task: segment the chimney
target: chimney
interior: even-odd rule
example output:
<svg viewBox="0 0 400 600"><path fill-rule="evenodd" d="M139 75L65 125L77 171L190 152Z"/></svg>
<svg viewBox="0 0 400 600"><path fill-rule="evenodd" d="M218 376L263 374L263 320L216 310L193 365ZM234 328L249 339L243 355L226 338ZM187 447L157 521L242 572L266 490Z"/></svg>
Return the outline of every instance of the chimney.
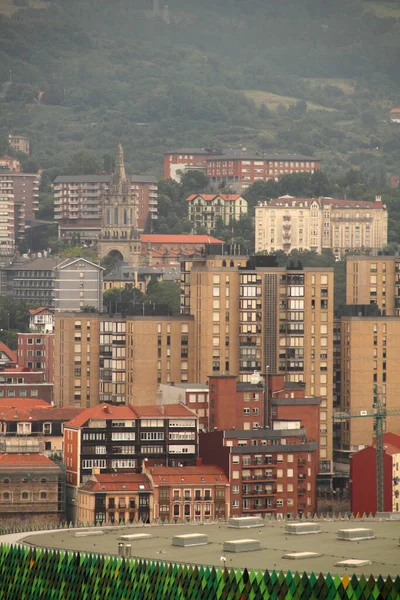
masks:
<svg viewBox="0 0 400 600"><path fill-rule="evenodd" d="M103 407L103 411L106 413L110 413L109 406L106 404L104 404Z"/></svg>
<svg viewBox="0 0 400 600"><path fill-rule="evenodd" d="M376 195L375 200L376 202L380 202L382 201L382 197L380 195Z"/></svg>
<svg viewBox="0 0 400 600"><path fill-rule="evenodd" d="M100 467L93 467L92 470L92 476L100 475Z"/></svg>

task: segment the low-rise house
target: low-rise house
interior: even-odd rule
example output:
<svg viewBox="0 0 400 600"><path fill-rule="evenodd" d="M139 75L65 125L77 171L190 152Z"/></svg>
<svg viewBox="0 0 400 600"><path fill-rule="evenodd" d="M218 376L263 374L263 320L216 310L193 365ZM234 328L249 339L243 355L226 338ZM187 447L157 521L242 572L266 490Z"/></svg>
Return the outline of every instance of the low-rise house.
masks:
<svg viewBox="0 0 400 600"><path fill-rule="evenodd" d="M29 323L29 327L31 332L45 333L54 333L54 310L48 307L38 307L40 308L31 309L29 310L30 316Z"/></svg>
<svg viewBox="0 0 400 600"><path fill-rule="evenodd" d="M77 500L78 509L77 511L78 521L82 523L94 523L103 522L112 524L117 523L132 523L140 520L146 523L152 520L153 510L153 492L150 480L145 474L137 473L96 473L78 489Z"/></svg>
<svg viewBox="0 0 400 600"><path fill-rule="evenodd" d="M211 464L206 466L199 461L197 465L192 467L171 467L167 466L143 468L144 473L151 479L154 492L154 518L163 520L208 520L225 519L229 518L230 500L230 487L228 479L222 468Z"/></svg>
<svg viewBox="0 0 400 600"><path fill-rule="evenodd" d="M205 228L208 233L212 233L219 221L228 226L232 222L239 219L243 216L247 216L248 205L247 200L240 194L193 194L187 198L188 206L188 218L192 223L194 231L198 231L201 228Z"/></svg>

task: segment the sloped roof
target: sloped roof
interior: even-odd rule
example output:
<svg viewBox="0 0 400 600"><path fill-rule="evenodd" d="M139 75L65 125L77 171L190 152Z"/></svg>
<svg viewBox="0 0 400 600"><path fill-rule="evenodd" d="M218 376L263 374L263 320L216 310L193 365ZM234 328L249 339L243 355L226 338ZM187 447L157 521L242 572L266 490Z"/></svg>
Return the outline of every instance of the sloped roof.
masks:
<svg viewBox="0 0 400 600"><path fill-rule="evenodd" d="M193 417L196 415L188 408L182 404L169 404L162 407L158 405L140 406L125 405L123 406L116 406L103 403L97 406L86 409L78 415L65 424L65 427L82 427L90 420L124 419L133 419L151 417L156 417L160 418L167 417Z"/></svg>
<svg viewBox="0 0 400 600"><path fill-rule="evenodd" d="M23 398L15 397L13 398L0 398L0 409L4 407L13 408L17 407L18 408L26 409L35 408L50 408L51 406L49 403L43 400L34 398Z"/></svg>
<svg viewBox="0 0 400 600"><path fill-rule="evenodd" d="M16 363L17 361L17 353L9 348L5 343L1 342L0 343L0 352L3 352L9 357L10 361L11 362Z"/></svg>
<svg viewBox="0 0 400 600"><path fill-rule="evenodd" d="M152 476L155 484L159 485L163 483L186 484L219 484L217 483L227 484L228 480L222 468L214 465L199 465L197 466L173 467L150 467L148 469Z"/></svg>
<svg viewBox="0 0 400 600"><path fill-rule="evenodd" d="M55 471L60 471L60 467L45 455L40 453L21 454L17 453L5 453L0 455L0 471L6 469L10 471L20 469L40 469L44 468Z"/></svg>
<svg viewBox="0 0 400 600"><path fill-rule="evenodd" d="M34 316L41 313L42 312L47 311L51 313L52 314L54 314L54 310L50 308L46 307L40 307L33 309L29 309L29 312L31 316Z"/></svg>
<svg viewBox="0 0 400 600"><path fill-rule="evenodd" d="M92 492L116 491L152 491L151 483L149 479L145 474L129 473L112 473L108 474L102 474L94 475L80 488L84 490Z"/></svg>
<svg viewBox="0 0 400 600"><path fill-rule="evenodd" d="M328 197L312 198L294 197L289 195L285 195L278 198L270 200L266 206L280 206L285 207L287 203L289 209L292 206L298 206L301 204L310 206L312 202L316 202L321 206L331 205L333 207L355 209L360 208L381 209L385 205L380 201L372 201L350 200L332 198Z"/></svg>
<svg viewBox="0 0 400 600"><path fill-rule="evenodd" d="M225 201L235 201L240 198L243 197L241 194L193 194L187 198L186 201L191 201L198 197L200 197L205 201L212 201L216 198L221 198Z"/></svg>
<svg viewBox="0 0 400 600"><path fill-rule="evenodd" d="M67 422L76 416L85 409L72 407L53 407L48 405L46 406L19 406L15 402L7 406L1 407L0 416L0 421L12 422L31 421L45 421L49 422L56 421L60 421Z"/></svg>

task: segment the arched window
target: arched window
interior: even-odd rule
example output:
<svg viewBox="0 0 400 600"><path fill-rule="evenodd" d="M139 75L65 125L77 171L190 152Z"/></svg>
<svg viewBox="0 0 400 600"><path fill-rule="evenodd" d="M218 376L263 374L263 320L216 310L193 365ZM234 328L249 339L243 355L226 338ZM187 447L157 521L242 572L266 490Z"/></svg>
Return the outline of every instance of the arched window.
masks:
<svg viewBox="0 0 400 600"><path fill-rule="evenodd" d="M117 225L118 225L119 221L119 211L118 207L115 207L114 212L114 224Z"/></svg>
<svg viewBox="0 0 400 600"><path fill-rule="evenodd" d="M27 500L29 497L29 492L25 491L24 490L21 494L21 498L24 500Z"/></svg>

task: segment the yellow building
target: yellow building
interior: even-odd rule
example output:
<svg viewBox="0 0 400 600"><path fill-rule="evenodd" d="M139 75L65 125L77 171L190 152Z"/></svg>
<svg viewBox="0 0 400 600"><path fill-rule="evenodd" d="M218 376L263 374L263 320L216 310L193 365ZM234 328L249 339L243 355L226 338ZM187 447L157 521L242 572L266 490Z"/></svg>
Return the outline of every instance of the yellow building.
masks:
<svg viewBox="0 0 400 600"><path fill-rule="evenodd" d="M319 253L325 248L331 249L336 256L341 256L352 250L362 249L381 250L387 243L387 211L379 196L373 202L342 200L324 197L320 198L298 198L288 195L267 202L260 202L255 211L255 246L256 252L266 251L270 253L282 250L288 253L293 250L313 250Z"/></svg>
<svg viewBox="0 0 400 600"><path fill-rule="evenodd" d="M400 408L398 391L400 387L400 371L399 367L400 345L400 319L393 317L367 316L369 317L342 317L341 322L341 404L340 411L351 411L352 414L359 415L366 413L372 414L373 396L373 389L376 384L382 400L388 410ZM372 444L374 432L373 418L355 418L341 424L341 452L353 452ZM388 417L386 421L386 430L400 435L400 417Z"/></svg>
<svg viewBox="0 0 400 600"><path fill-rule="evenodd" d="M382 255L376 256L367 256L355 255L346 257L346 304L357 305L367 305L376 304L380 310L385 311L387 316L400 316L400 257Z"/></svg>
<svg viewBox="0 0 400 600"><path fill-rule="evenodd" d="M80 313L60 313L56 315L54 329L54 400L56 406L76 406L85 408L99 404L99 351L100 319L98 313Z"/></svg>
<svg viewBox="0 0 400 600"><path fill-rule="evenodd" d="M332 446L333 334L333 269L304 268L291 270L276 266L274 257L257 256L253 257L214 255L209 254L203 258L183 264L182 277L182 308L194 317L195 358L194 371L195 381L205 382L208 376L215 374L238 375L241 381L249 382L254 371L284 374L287 381L305 383L306 395L322 396L320 431L320 472L329 476L332 471Z"/></svg>
<svg viewBox="0 0 400 600"><path fill-rule="evenodd" d="M234 220L238 220L243 216L247 215L248 205L247 201L241 194L195 194L187 197L188 207L188 218L192 223L194 231L197 232L199 228L205 228L209 234L215 229L217 222L221 219L224 225L228 225Z"/></svg>

